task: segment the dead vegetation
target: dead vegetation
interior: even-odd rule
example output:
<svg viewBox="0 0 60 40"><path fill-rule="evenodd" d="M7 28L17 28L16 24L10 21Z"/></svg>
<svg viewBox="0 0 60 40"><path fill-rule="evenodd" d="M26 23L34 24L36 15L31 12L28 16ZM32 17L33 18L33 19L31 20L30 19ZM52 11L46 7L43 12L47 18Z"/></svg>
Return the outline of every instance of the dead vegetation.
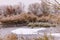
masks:
<svg viewBox="0 0 60 40"><path fill-rule="evenodd" d="M18 40L18 38L16 34L7 34L6 36L5 34L4 40Z"/></svg>
<svg viewBox="0 0 60 40"><path fill-rule="evenodd" d="M5 23L12 23L23 22L23 23L26 22L26 23L33 22L46 22L58 24L60 23L60 17L59 17L56 15L52 15L50 14L46 16L43 15L40 17L37 16L32 13L30 14L26 13L22 13L20 14L7 17L4 17L0 19L0 22Z"/></svg>
<svg viewBox="0 0 60 40"><path fill-rule="evenodd" d="M57 1L55 0L55 1L57 4L56 5L52 3L48 2L48 0L41 0L41 3L38 3L30 4L28 9L29 11L28 12L24 12L23 9L24 8L20 5L14 5L17 7L11 6L7 6L6 9L6 14L5 15L7 16L0 18L0 22L3 23L8 23L6 24L11 23L21 23L22 21L22 23L26 22L24 23L35 22L48 22L53 23L60 24L60 16L59 18L60 15L58 14L56 14L60 12L58 12L59 10L59 5ZM54 11L55 12L52 12L52 8ZM57 5L57 9L56 7ZM56 12L57 10L57 13Z"/></svg>
<svg viewBox="0 0 60 40"><path fill-rule="evenodd" d="M3 40L2 36L0 34L0 40Z"/></svg>
<svg viewBox="0 0 60 40"><path fill-rule="evenodd" d="M32 21L32 22L36 20L37 18L38 17L32 14L22 13L20 14L7 17L4 17L0 19L1 22L4 23L10 22L8 23L15 22L21 22L24 21L22 22L26 21L27 22Z"/></svg>
<svg viewBox="0 0 60 40"><path fill-rule="evenodd" d="M9 34L7 33L3 38L1 35L0 40L54 40L54 36L53 38L52 35L47 35L47 33L43 33L45 34L41 36L40 35L35 37L33 35L32 39L31 37L27 37L27 34L25 38L25 36L18 36L15 34L11 33Z"/></svg>
<svg viewBox="0 0 60 40"><path fill-rule="evenodd" d="M51 36L47 36L46 33L43 37L39 37L34 39L35 40L53 40L55 39Z"/></svg>

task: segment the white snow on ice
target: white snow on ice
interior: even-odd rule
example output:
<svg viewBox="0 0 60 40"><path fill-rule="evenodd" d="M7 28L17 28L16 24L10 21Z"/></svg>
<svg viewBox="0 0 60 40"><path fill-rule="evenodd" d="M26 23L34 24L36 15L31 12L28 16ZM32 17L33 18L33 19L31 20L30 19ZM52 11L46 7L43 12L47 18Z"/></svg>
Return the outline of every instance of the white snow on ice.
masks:
<svg viewBox="0 0 60 40"><path fill-rule="evenodd" d="M17 29L11 31L11 32L18 35L19 34L25 35L29 34L27 35L32 34L37 34L44 35L44 33L39 32L38 34L38 31L45 30L47 29L45 28L33 28L35 29L27 28L19 28ZM50 35L54 37L60 37L60 33L47 33L48 37Z"/></svg>
<svg viewBox="0 0 60 40"><path fill-rule="evenodd" d="M45 30L47 28L33 28L35 29L27 28L18 28L20 29L13 30L10 32L17 34L38 34L36 33L40 30Z"/></svg>

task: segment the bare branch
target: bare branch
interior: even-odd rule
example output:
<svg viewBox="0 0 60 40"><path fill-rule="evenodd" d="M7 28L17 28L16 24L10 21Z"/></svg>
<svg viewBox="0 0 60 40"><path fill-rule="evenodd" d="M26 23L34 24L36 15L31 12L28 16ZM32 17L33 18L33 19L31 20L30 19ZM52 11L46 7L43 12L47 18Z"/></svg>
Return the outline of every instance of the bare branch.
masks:
<svg viewBox="0 0 60 40"><path fill-rule="evenodd" d="M60 4L57 0L56 0L55 1L59 6Z"/></svg>

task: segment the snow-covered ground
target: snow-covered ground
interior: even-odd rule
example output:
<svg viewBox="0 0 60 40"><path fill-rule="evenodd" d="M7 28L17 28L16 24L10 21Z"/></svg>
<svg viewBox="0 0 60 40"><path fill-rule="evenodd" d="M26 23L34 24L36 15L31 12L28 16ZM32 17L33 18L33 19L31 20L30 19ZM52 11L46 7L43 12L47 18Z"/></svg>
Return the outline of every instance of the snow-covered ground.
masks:
<svg viewBox="0 0 60 40"><path fill-rule="evenodd" d="M7 34L12 33L19 35L22 35L20 34L25 35L30 35L34 34L32 35L36 34L37 36L37 34L44 35L44 33L47 33L47 35L50 35L51 32L51 35L55 37L59 37L60 39L60 28L59 27L57 28L52 27L54 28L32 28L34 29L30 28L18 27L11 27L9 28L4 28L0 29L0 34L3 36Z"/></svg>
<svg viewBox="0 0 60 40"><path fill-rule="evenodd" d="M38 35L36 34L44 35L44 32L42 33L37 31L45 31L47 30L48 31L48 28L32 28L34 29L30 28L19 28L14 30L10 31L13 33L14 33L18 35L20 34L25 35L30 35L34 34ZM47 35L51 35L55 37L60 37L60 33L55 33L57 32L53 33L48 32L47 34Z"/></svg>
<svg viewBox="0 0 60 40"><path fill-rule="evenodd" d="M11 31L13 32L11 33L22 34L37 34L39 30L45 30L47 28L33 28L35 29L29 28L19 28Z"/></svg>
<svg viewBox="0 0 60 40"><path fill-rule="evenodd" d="M34 29L30 28L24 27L26 28L22 27L9 27L7 28L1 28L0 30L0 34L3 38L6 34L8 34L12 33L17 34L18 38L22 37L26 38L27 36L27 40L29 38L39 37L37 36L43 36L45 32L46 32L48 36L51 35L53 36L55 40L60 40L60 27L57 27L53 28L55 27L51 28L32 28ZM35 35L35 33L36 33L36 34Z"/></svg>

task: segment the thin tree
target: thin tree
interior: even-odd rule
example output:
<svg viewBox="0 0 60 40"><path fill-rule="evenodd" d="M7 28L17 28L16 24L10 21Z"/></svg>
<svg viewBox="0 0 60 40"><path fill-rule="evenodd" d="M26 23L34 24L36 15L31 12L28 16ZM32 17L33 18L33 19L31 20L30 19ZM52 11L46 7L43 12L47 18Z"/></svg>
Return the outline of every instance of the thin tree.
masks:
<svg viewBox="0 0 60 40"><path fill-rule="evenodd" d="M49 13L50 5L48 4L48 0L41 0L41 7L42 5L41 11L42 11L44 15L48 15L50 12Z"/></svg>
<svg viewBox="0 0 60 40"><path fill-rule="evenodd" d="M32 13L38 16L42 13L41 10L41 8L40 3L33 3L35 4L30 4L28 9L30 13Z"/></svg>

